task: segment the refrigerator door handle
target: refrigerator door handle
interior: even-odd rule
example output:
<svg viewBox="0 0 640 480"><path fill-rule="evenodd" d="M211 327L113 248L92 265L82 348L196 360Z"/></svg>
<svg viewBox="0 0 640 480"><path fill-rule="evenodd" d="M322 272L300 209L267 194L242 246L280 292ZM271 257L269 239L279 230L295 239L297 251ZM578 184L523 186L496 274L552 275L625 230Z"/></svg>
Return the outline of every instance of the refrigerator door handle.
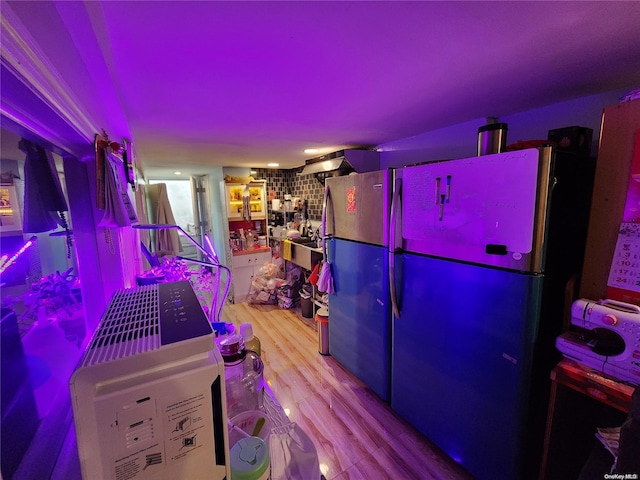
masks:
<svg viewBox="0 0 640 480"><path fill-rule="evenodd" d="M396 289L395 266L396 234L396 230L398 215L400 209L402 180L399 178L395 178L391 204L390 219L389 242L389 288L393 313L396 318L400 318L400 309Z"/></svg>
<svg viewBox="0 0 640 480"><path fill-rule="evenodd" d="M321 225L321 233L323 249L323 253L325 261L327 260L327 239L329 235L327 233L327 220L328 212L330 197L330 192L329 185L325 184L322 212Z"/></svg>

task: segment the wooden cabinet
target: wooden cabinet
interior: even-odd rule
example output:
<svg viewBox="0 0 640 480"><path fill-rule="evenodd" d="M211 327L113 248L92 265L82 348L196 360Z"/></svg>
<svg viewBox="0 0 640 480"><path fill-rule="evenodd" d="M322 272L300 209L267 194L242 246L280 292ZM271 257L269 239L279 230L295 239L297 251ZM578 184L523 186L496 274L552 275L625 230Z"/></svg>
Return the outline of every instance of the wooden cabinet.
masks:
<svg viewBox="0 0 640 480"><path fill-rule="evenodd" d="M233 300L236 304L245 301L249 294L252 282L254 278L259 272L260 268L267 262L271 260L271 249L267 247L253 251L245 251L239 254L234 254L232 268L233 292Z"/></svg>
<svg viewBox="0 0 640 480"><path fill-rule="evenodd" d="M626 414L631 406L634 386L605 377L595 370L581 365L568 359L563 359L551 372L551 388L542 461L540 467L539 480L558 480L579 477L584 466L598 443L595 436L598 427L618 427L626 420ZM583 478L597 478L594 476L586 476Z"/></svg>
<svg viewBox="0 0 640 480"><path fill-rule="evenodd" d="M635 145L640 127L640 99L604 108L598 154L584 260L579 291L579 297L596 300L608 297L607 284L620 226L623 218ZM620 299L631 303L629 299Z"/></svg>
<svg viewBox="0 0 640 480"><path fill-rule="evenodd" d="M224 196L223 200L226 208L229 232L235 239L241 230L246 236L249 230L254 234L254 247L240 246L235 242L232 249L230 244L228 252L232 258L232 298L234 303L240 303L246 300L250 292L252 281L264 263L271 260L271 250L269 246L267 219L267 203L266 180L254 180L246 184L222 182L225 187L220 189ZM250 212L250 218L243 217L244 196L248 197ZM262 246L259 239L264 235Z"/></svg>
<svg viewBox="0 0 640 480"><path fill-rule="evenodd" d="M243 220L243 197L248 194L251 214L251 220L266 219L267 213L266 181L254 181L248 184L239 184L225 183L225 189L227 214L228 220Z"/></svg>

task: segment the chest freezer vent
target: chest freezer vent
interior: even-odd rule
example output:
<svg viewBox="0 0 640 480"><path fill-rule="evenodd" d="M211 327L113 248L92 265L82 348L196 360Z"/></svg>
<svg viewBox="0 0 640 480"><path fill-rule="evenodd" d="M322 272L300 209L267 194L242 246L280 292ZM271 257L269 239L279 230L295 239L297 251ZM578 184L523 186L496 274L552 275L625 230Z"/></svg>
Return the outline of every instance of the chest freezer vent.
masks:
<svg viewBox="0 0 640 480"><path fill-rule="evenodd" d="M105 362L139 353L151 351L160 348L161 342L159 331L159 291L156 284L133 289L123 289L116 292L107 308L102 321L93 338L84 360L84 366Z"/></svg>
<svg viewBox="0 0 640 480"><path fill-rule="evenodd" d="M179 281L120 290L114 293L91 340L69 382L80 464L83 479L125 480L230 479L227 418L224 391L224 361L215 345L213 330L189 281Z"/></svg>
<svg viewBox="0 0 640 480"><path fill-rule="evenodd" d="M154 423L152 417L139 422L129 427L125 435L126 448L130 448L136 445L150 441L155 438L154 431Z"/></svg>

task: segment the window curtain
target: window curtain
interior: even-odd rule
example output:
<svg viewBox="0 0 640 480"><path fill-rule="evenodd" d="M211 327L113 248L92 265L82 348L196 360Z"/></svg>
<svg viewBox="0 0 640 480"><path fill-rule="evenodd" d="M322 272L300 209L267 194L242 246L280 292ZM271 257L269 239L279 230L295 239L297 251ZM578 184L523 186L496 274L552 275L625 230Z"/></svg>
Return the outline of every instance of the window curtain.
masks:
<svg viewBox="0 0 640 480"><path fill-rule="evenodd" d="M42 147L22 138L18 146L26 155L24 168L25 176L25 189L23 232L35 233L55 230L59 225L68 230L68 227L64 212L68 211L68 207L57 172L53 156Z"/></svg>
<svg viewBox="0 0 640 480"><path fill-rule="evenodd" d="M169 200L167 190L166 184L161 183L146 186L148 198L150 205L150 212L154 224L161 225L176 225ZM177 230L171 229L154 231L155 236L154 243L154 251L158 257L169 255L177 255L183 251Z"/></svg>

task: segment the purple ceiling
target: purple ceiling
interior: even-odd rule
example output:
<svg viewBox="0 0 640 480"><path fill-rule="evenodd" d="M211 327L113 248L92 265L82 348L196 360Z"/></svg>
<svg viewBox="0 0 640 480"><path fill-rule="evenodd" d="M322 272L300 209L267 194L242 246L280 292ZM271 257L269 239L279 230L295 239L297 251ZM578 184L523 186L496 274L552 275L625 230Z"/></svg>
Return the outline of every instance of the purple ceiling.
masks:
<svg viewBox="0 0 640 480"><path fill-rule="evenodd" d="M116 135L133 138L139 158L149 166L183 165L183 170L200 164L262 167L273 160L286 168L304 164L303 148L316 147L325 153L349 146L379 144L477 118L498 117L640 82L640 2L329 2L99 1L40 3L10 2L86 109ZM46 32L36 31L39 23L48 27Z"/></svg>

